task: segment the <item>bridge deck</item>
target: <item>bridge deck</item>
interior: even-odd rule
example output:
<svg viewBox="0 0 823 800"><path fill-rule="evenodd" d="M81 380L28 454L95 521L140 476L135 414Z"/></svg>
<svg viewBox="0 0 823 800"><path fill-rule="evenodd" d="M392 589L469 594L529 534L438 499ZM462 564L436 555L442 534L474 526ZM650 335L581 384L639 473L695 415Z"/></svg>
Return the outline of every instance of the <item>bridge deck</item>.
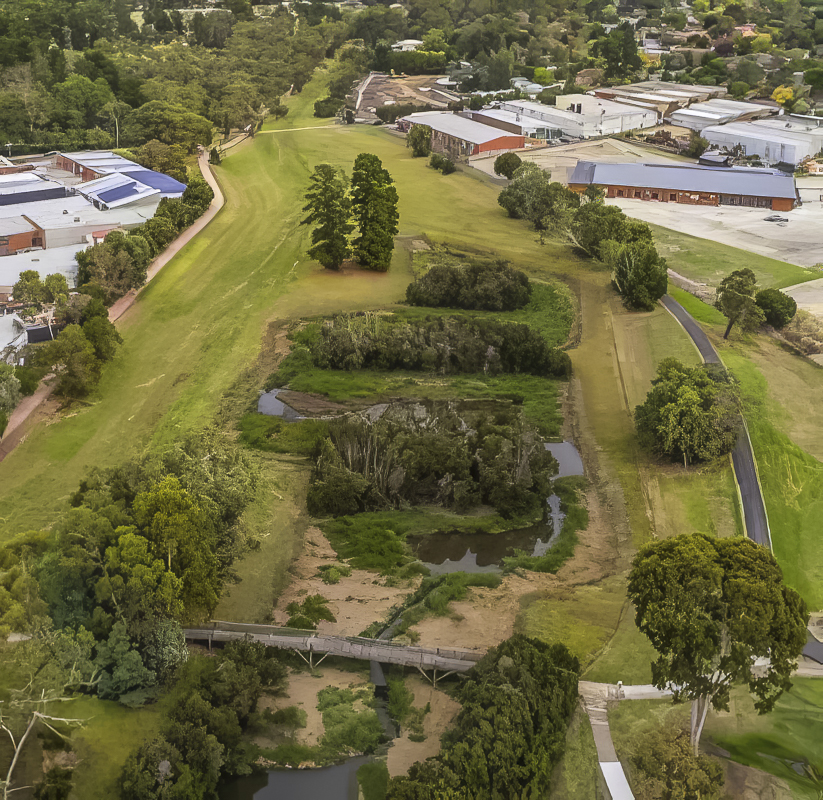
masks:
<svg viewBox="0 0 823 800"><path fill-rule="evenodd" d="M248 635L267 646L345 657L390 664L458 672L468 671L485 653L475 651L438 648L426 648L393 644L374 639L323 635L315 632L261 625L216 622L208 627L185 629L185 637L190 640L229 641L241 639Z"/></svg>

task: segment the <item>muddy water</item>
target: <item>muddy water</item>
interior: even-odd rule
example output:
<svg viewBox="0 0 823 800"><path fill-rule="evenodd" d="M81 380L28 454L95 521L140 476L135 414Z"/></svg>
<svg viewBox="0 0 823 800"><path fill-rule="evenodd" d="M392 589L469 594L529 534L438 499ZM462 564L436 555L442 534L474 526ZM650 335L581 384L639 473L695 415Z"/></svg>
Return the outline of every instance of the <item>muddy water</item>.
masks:
<svg viewBox="0 0 823 800"><path fill-rule="evenodd" d="M258 404L258 412L265 415L280 417L288 422L301 420L305 418L294 409L278 399L278 395L283 389L274 389L269 392L262 394L259 399Z"/></svg>
<svg viewBox="0 0 823 800"><path fill-rule="evenodd" d="M499 534L475 533L456 531L408 537L407 541L416 557L430 569L432 575L440 575L460 571L472 573L500 573L503 558L514 555L515 550L525 551L535 557L545 555L560 534L565 515L560 509L560 498L553 494L547 500L547 521L522 529ZM559 463L558 478L583 474L583 463L573 442L558 442L545 445Z"/></svg>

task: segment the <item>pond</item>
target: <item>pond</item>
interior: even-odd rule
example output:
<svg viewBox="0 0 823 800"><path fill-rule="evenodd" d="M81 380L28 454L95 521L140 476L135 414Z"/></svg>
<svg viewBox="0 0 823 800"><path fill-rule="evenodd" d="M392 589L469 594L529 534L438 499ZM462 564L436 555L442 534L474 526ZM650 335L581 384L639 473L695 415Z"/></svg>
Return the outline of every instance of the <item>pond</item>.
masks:
<svg viewBox="0 0 823 800"><path fill-rule="evenodd" d="M560 498L553 494L547 500L547 522L535 524L527 528L496 534L455 531L408 537L407 541L414 554L435 576L460 571L471 573L499 573L504 557L513 556L516 550L525 551L535 557L545 555L559 536L565 515L560 509ZM559 463L558 478L583 474L583 463L573 442L558 442L545 445Z"/></svg>
<svg viewBox="0 0 823 800"><path fill-rule="evenodd" d="M283 389L274 389L261 395L258 402L258 412L265 415L280 417L286 421L290 422L305 419L296 410L278 399L278 395Z"/></svg>
<svg viewBox="0 0 823 800"><path fill-rule="evenodd" d="M359 767L371 760L367 755L348 759L341 764L319 769L279 769L235 779L221 787L218 793L219 800L319 800L358 800L358 787L356 774Z"/></svg>

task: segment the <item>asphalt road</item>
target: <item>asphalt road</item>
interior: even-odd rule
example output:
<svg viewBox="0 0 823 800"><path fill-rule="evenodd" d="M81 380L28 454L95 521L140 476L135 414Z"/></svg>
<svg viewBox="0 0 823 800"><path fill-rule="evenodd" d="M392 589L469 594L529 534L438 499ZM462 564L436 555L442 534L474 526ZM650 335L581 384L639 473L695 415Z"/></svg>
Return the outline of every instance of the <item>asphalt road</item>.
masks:
<svg viewBox="0 0 823 800"><path fill-rule="evenodd" d="M757 476L754 456L748 434L744 424L732 453L733 468L740 491L747 536L756 543L771 549L771 540L765 506ZM706 363L722 363L720 357L703 330L693 318L678 302L668 295L664 295L661 301L670 313L676 318L692 339ZM809 634L807 643L803 650L803 656L823 664L823 644Z"/></svg>

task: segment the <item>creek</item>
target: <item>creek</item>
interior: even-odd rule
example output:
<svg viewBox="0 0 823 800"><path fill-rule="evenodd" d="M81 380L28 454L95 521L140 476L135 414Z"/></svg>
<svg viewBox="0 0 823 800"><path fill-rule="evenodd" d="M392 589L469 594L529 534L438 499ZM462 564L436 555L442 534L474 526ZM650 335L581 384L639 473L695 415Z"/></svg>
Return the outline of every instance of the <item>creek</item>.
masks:
<svg viewBox="0 0 823 800"><path fill-rule="evenodd" d="M458 530L432 534L407 537L407 542L415 556L436 576L453 572L482 573L500 573L503 558L514 555L516 549L529 553L534 557L542 556L552 547L560 533L565 515L560 508L560 498L553 493L547 500L547 521L535 524L526 528L496 534L467 532ZM573 442L565 441L545 445L559 463L558 477L583 475L583 463Z"/></svg>
<svg viewBox="0 0 823 800"><path fill-rule="evenodd" d="M219 800L319 800L358 800L358 787L356 775L358 768L372 759L368 755L348 759L338 765L317 769L280 769L238 778L222 786L218 792Z"/></svg>

